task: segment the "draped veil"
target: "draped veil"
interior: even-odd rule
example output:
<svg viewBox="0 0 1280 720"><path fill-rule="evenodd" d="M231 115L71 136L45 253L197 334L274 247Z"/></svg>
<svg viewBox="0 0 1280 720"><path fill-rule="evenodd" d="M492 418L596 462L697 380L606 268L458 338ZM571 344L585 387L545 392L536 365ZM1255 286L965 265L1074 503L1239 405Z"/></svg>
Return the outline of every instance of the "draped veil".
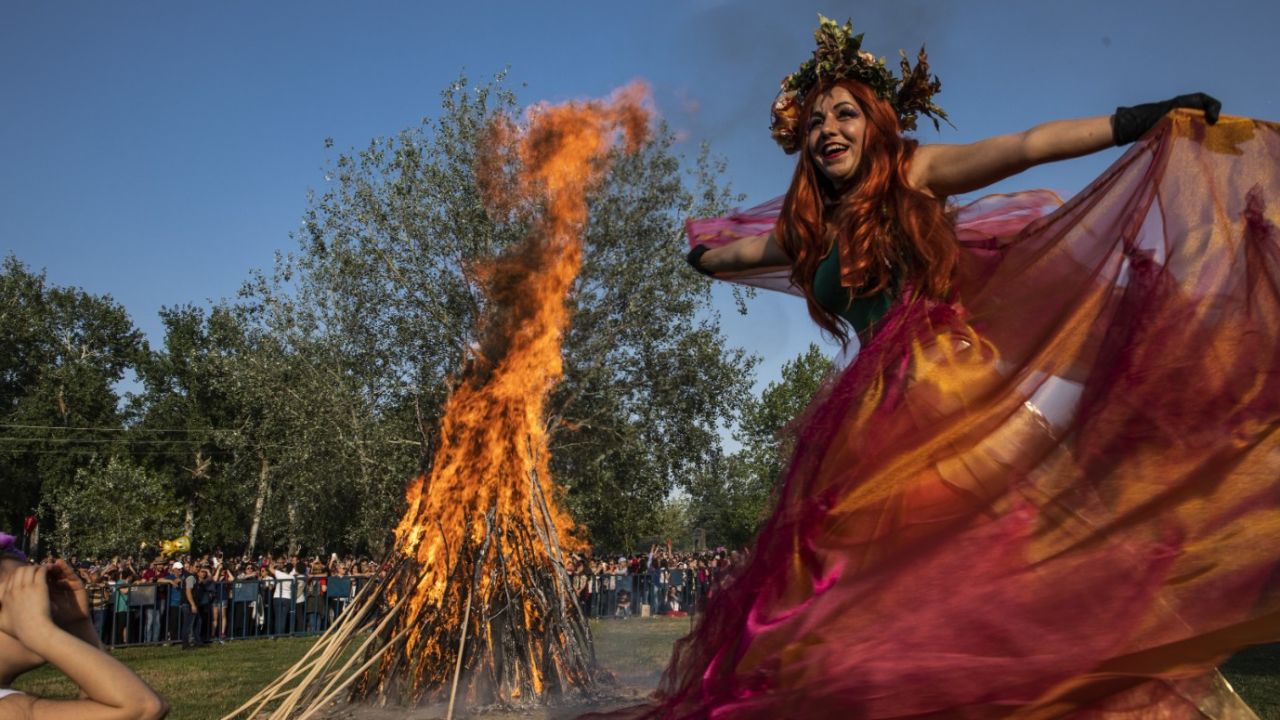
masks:
<svg viewBox="0 0 1280 720"><path fill-rule="evenodd" d="M1197 113L1173 113L1081 193L1062 204L1047 191L986 198L958 211L957 229L964 251L951 303L903 295L850 365L832 376L794 427L796 448L746 566L713 594L692 635L679 642L654 706L631 711L633 716L741 718L1252 717L1212 669L1241 646L1280 638L1280 125L1228 116L1210 128ZM775 201L738 215L689 223L690 242L717 245L770 229L780 204ZM733 278L773 289L788 289L785 271Z"/></svg>

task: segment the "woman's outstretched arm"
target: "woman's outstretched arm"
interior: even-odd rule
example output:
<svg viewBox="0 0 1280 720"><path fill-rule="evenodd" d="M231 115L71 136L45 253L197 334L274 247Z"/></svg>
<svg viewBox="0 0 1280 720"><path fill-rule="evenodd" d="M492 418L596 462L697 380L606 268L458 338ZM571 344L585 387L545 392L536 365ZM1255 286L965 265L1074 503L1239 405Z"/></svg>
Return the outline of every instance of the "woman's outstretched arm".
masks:
<svg viewBox="0 0 1280 720"><path fill-rule="evenodd" d="M792 262L771 233L742 238L722 247L700 251L696 248L690 254L689 261L694 267L707 274L735 273L763 268L789 266Z"/></svg>
<svg viewBox="0 0 1280 720"><path fill-rule="evenodd" d="M1134 141L1153 126L1162 117L1173 108L1189 108L1203 110L1210 125L1217 121L1220 104L1216 99L1202 93L1195 93L1156 103L1118 108L1115 115L1044 123L1021 133L997 136L966 145L925 145L918 148L909 172L909 181L917 188L941 197L977 190L1040 164L1077 157Z"/></svg>
<svg viewBox="0 0 1280 720"><path fill-rule="evenodd" d="M1114 145L1109 115L1092 118L1049 122L1019 133L998 136L963 145L926 145L919 147L912 161L908 179L917 189L926 190L938 198L980 189L1039 164L1086 155Z"/></svg>

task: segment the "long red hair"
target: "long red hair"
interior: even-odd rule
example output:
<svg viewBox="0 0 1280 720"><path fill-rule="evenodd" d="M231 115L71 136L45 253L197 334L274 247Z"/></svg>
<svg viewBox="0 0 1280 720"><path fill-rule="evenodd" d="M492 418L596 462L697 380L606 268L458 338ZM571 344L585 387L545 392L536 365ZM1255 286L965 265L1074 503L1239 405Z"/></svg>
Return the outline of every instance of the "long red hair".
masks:
<svg viewBox="0 0 1280 720"><path fill-rule="evenodd" d="M861 160L852 181L842 193L818 170L805 141L775 229L776 240L792 260L791 281L804 291L810 315L818 325L844 342L848 341L847 321L818 304L813 295L813 278L820 262L836 244L846 244L852 251L852 268L841 268L851 274L854 297L865 297L909 285L917 293L932 298L946 297L957 261L958 247L952 223L946 213L944 201L914 189L907 181L907 169L919 142L902 137L900 124L893 108L861 82L845 79L821 83L806 97L799 116L804 129L819 96L837 86L846 87L860 106L866 119Z"/></svg>

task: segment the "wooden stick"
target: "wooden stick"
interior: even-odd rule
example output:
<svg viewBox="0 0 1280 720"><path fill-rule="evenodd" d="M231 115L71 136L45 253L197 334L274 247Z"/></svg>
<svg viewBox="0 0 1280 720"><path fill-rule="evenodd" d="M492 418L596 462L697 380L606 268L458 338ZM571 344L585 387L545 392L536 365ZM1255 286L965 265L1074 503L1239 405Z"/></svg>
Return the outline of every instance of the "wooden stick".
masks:
<svg viewBox="0 0 1280 720"><path fill-rule="evenodd" d="M465 608L462 629L452 682L448 706L445 720L453 720L456 693L461 671L469 624L469 617L472 606L474 587L468 596L468 602Z"/></svg>
<svg viewBox="0 0 1280 720"><path fill-rule="evenodd" d="M323 667L319 665L295 689L273 716L284 718L296 708L305 690L313 685ZM407 594L386 617L360 648L362 650L379 635L379 631L393 618L395 617L409 596ZM322 657L326 667L331 659L346 647L346 642L330 642L328 648ZM342 670L338 670L337 676L341 674ZM288 709L284 714L279 711ZM348 661L345 667L350 665L350 661ZM345 636L341 640L346 640Z"/></svg>
<svg viewBox="0 0 1280 720"><path fill-rule="evenodd" d="M486 533L479 553L475 561L476 567L473 576L473 581L468 593L468 600L464 613L462 630L452 683L446 720L452 720L455 702L456 692L460 676L469 626L469 618L479 578L483 570L485 561L492 536L493 524L495 509L491 508L484 517Z"/></svg>
<svg viewBox="0 0 1280 720"><path fill-rule="evenodd" d="M376 599L380 593L372 592L371 588L384 584L376 581L364 585L353 600L352 605L325 634L308 651L304 656L284 673L236 709L224 716L223 720L231 720L253 706L248 716L255 716L270 702L288 694L292 690L280 689L299 675L311 669L327 655L332 652L332 646L340 646L350 634L359 628L362 621L372 607L376 606ZM323 653L319 652L321 648L325 649Z"/></svg>
<svg viewBox="0 0 1280 720"><path fill-rule="evenodd" d="M395 607L366 640L352 657L339 672L339 675L345 671L368 646L371 642L381 636L388 623L398 614L408 600L414 593L406 592L397 603ZM413 627L417 626L416 618L405 618L404 629L375 654L379 657L385 655L389 648ZM411 587L416 587L428 570L419 566L417 575L410 584ZM367 664L356 673L363 672L370 665ZM320 692L328 692L328 687ZM404 568L397 568L397 573ZM450 581L452 576L451 572Z"/></svg>
<svg viewBox="0 0 1280 720"><path fill-rule="evenodd" d="M313 715L334 699L365 671L381 658L388 648L394 647L408 633L411 628L407 627L390 640L384 648L372 656L337 686L314 702L297 720L305 720Z"/></svg>

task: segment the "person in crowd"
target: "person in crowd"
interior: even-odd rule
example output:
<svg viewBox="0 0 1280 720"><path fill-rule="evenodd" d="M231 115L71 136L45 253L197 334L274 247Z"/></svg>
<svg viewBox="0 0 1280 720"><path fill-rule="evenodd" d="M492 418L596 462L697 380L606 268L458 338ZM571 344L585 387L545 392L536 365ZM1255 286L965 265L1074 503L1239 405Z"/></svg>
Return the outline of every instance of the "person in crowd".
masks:
<svg viewBox="0 0 1280 720"><path fill-rule="evenodd" d="M198 647L200 643L199 639L202 629L200 608L196 594L198 579L197 574L191 572L185 563L180 561L173 564L173 569L179 574L178 583L178 590L180 598L180 640L184 650L189 650Z"/></svg>
<svg viewBox="0 0 1280 720"><path fill-rule="evenodd" d="M648 578L647 596L651 614L655 616L659 614L663 598L660 593L660 589L663 575L660 558L657 554L656 544L651 550L645 567Z"/></svg>
<svg viewBox="0 0 1280 720"><path fill-rule="evenodd" d="M249 595L256 587L257 574L251 563L245 559L235 565L233 581L227 594L229 605L229 628L227 636L237 638L250 636L253 621L254 623L257 594Z"/></svg>
<svg viewBox="0 0 1280 720"><path fill-rule="evenodd" d="M185 603L184 591L182 587L182 563L176 560L172 562L166 562L164 572L159 581L166 587L167 602L165 622L165 639L167 643L182 642L183 617L182 608Z"/></svg>
<svg viewBox="0 0 1280 720"><path fill-rule="evenodd" d="M296 610L294 601L297 576L294 565L288 562L278 561L272 565L271 576L275 582L272 595L273 633L277 637L291 633L294 628L293 623Z"/></svg>
<svg viewBox="0 0 1280 720"><path fill-rule="evenodd" d="M156 558L145 566L139 576L139 586L133 589L135 601L141 602L144 595L147 602L138 605L141 615L141 642L149 644L158 643L162 634L163 613L167 600L166 587L158 583L163 576L164 568L163 560Z"/></svg>
<svg viewBox="0 0 1280 720"><path fill-rule="evenodd" d="M624 589L617 592L617 600L615 613L615 617L623 619L628 619L631 615L631 603L632 595L630 591Z"/></svg>
<svg viewBox="0 0 1280 720"><path fill-rule="evenodd" d="M221 550L215 553L215 565L210 579L212 583L211 618L210 638L221 644L225 644L228 632L229 619L228 614L229 603L234 576L228 564L223 562Z"/></svg>
<svg viewBox="0 0 1280 720"><path fill-rule="evenodd" d="M325 626L330 626L335 622L341 611L342 605L340 596L349 591L349 582L343 570L343 562L336 553L332 553L325 567L326 581L323 611Z"/></svg>
<svg viewBox="0 0 1280 720"><path fill-rule="evenodd" d="M324 627L328 574L327 569L323 561L317 557L310 563L306 580L304 608L305 614L305 628L307 633L316 633L322 631Z"/></svg>
<svg viewBox="0 0 1280 720"><path fill-rule="evenodd" d="M675 617L684 617L689 614L682 609L680 590L676 585L672 585L667 588L665 604L665 615Z"/></svg>
<svg viewBox="0 0 1280 720"><path fill-rule="evenodd" d="M197 636L201 645L207 645L212 643L212 616L216 593L213 581L211 564L204 563L198 566L196 573L196 584L192 594L196 602L199 615L200 631Z"/></svg>
<svg viewBox="0 0 1280 720"><path fill-rule="evenodd" d="M256 567L258 588L258 597L256 607L256 633L260 636L270 634L274 626L270 623L274 613L274 598L276 583L274 576L269 566L260 564Z"/></svg>
<svg viewBox="0 0 1280 720"><path fill-rule="evenodd" d="M108 635L104 634L107 630L107 614L111 599L110 587L99 568L93 566L88 572L88 581L85 585L90 602L92 622L99 641L109 639Z"/></svg>
<svg viewBox="0 0 1280 720"><path fill-rule="evenodd" d="M129 585L132 574L125 566L117 565L107 573L108 584L110 591L110 604L112 621L110 635L110 644L128 644L131 626L129 621L130 609L129 603L130 591Z"/></svg>
<svg viewBox="0 0 1280 720"><path fill-rule="evenodd" d="M0 720L60 720L67 717L82 720L157 720L168 715L168 704L132 671L104 652L90 615L91 604L83 582L65 561L55 561L47 566L31 565L16 547L12 536L0 532ZM79 699L47 699L13 689L14 679L47 663L57 667L80 689Z"/></svg>

